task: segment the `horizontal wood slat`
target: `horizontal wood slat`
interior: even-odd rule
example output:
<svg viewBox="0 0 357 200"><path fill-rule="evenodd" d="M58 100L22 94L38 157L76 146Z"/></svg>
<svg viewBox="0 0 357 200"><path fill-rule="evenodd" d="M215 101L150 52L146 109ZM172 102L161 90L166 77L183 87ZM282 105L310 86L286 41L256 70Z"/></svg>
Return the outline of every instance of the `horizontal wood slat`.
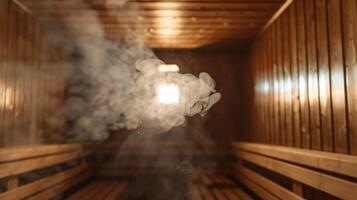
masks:
<svg viewBox="0 0 357 200"><path fill-rule="evenodd" d="M34 170L43 168L62 163L77 159L88 156L90 153L90 151L78 151L76 152L66 153L58 155L53 155L45 157L39 158L35 158L27 160L23 160L9 163L1 164L0 165L0 178L2 178L19 174L27 172Z"/></svg>
<svg viewBox="0 0 357 200"><path fill-rule="evenodd" d="M0 149L0 163L12 161L37 157L49 155L53 154L57 154L69 152L79 151L83 149L83 146L78 144L65 144L61 145L41 145L37 146L21 147L16 147L4 148Z"/></svg>
<svg viewBox="0 0 357 200"><path fill-rule="evenodd" d="M81 27L92 24L114 27L120 27L120 24L129 23L143 27L152 23L152 28L163 27L175 31L178 27L187 28L181 22L193 22L197 25L192 28L196 31L211 22L216 22L221 21L222 23L216 26L230 27L237 23L245 22L249 25L245 27L239 27L238 33L247 30L251 27L257 27L253 32L244 34L244 44L250 41L259 31L262 26L270 19L283 3L283 1L266 0L264 1L201 1L142 1L138 2L129 1L124 3L118 4L118 2L110 1L104 3L100 1L89 1L75 0L71 1L35 0L21 0L22 4L27 7L29 11L41 21L55 26L59 26L63 25L74 24L80 23ZM147 46L159 48L172 48L185 46L189 48L201 47L207 44L196 39L198 45L182 44L179 43L175 44L167 45L167 41L164 40L159 43L154 43L149 40ZM109 38L114 40L126 38L124 33L118 33L119 38ZM234 46L242 43L222 43L223 46ZM212 39L208 44L213 44L218 40ZM221 28L223 34L228 31ZM160 34L159 37L165 37L165 34ZM216 27L211 25L212 29Z"/></svg>
<svg viewBox="0 0 357 200"><path fill-rule="evenodd" d="M273 194L281 199L291 199L300 200L305 199L300 196L297 195L292 192L268 179L245 167L240 165L236 165L235 168L237 171L237 173L239 173L245 176L250 178L252 181L253 179L256 184L260 185Z"/></svg>
<svg viewBox="0 0 357 200"><path fill-rule="evenodd" d="M56 196L57 195L62 193L74 186L83 182L87 179L88 179L91 174L89 171L87 171L74 177L58 184L53 187L46 190L42 192L28 198L28 200L37 200L50 199Z"/></svg>
<svg viewBox="0 0 357 200"><path fill-rule="evenodd" d="M69 179L87 170L88 170L88 165L82 165L77 167L76 167L59 173L52 176L47 177L26 185L8 191L3 193L0 193L0 199L22 199L31 195L32 194L39 192L68 179Z"/></svg>
<svg viewBox="0 0 357 200"><path fill-rule="evenodd" d="M253 143L246 143L241 142L237 143L233 143L233 148L237 149L251 152L287 161L324 170L357 178L357 157L341 154L325 152L295 148L279 146L259 144Z"/></svg>
<svg viewBox="0 0 357 200"><path fill-rule="evenodd" d="M258 195L263 199L270 200L278 200L278 198L273 195L265 190L264 188L250 180L249 178L243 175L238 173L234 173L234 177L241 182Z"/></svg>
<svg viewBox="0 0 357 200"><path fill-rule="evenodd" d="M357 184L355 183L338 178L309 169L278 160L246 151L238 150L233 150L233 154L240 158L272 171L300 182L322 191L344 199L353 199L357 194Z"/></svg>

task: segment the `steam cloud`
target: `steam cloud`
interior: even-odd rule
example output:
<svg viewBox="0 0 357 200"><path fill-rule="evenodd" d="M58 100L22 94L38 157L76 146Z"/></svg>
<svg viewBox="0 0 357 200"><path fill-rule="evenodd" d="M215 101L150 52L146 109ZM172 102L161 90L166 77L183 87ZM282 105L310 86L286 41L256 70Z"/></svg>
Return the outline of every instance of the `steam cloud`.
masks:
<svg viewBox="0 0 357 200"><path fill-rule="evenodd" d="M184 125L185 117L197 114L203 115L221 98L221 94L215 92L215 81L206 73L201 73L198 78L193 75L174 72L166 73L158 72L158 66L164 63L156 57L151 49L147 48L143 44L144 36L136 34L140 32L140 23L133 29L128 28L122 40L113 41L106 38L102 27L94 12L87 12L85 16L80 16L92 22L83 26L74 25L66 22L73 16L67 16L64 20L62 30L51 28L61 44L65 44L69 54L69 64L68 97L66 103L66 109L68 124L67 134L76 140L102 140L108 136L108 130L127 129L141 129L145 132L165 132L176 126ZM156 97L156 87L161 83L173 83L177 85L180 91L180 102L176 105L163 105L158 103ZM121 7L125 2L120 1Z"/></svg>

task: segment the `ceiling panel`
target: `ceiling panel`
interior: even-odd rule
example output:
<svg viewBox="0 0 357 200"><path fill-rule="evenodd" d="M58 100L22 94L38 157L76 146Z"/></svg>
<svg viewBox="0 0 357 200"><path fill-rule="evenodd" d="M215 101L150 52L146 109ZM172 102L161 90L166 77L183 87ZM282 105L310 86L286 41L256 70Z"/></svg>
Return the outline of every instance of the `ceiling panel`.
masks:
<svg viewBox="0 0 357 200"><path fill-rule="evenodd" d="M151 48L195 48L219 44L223 46L233 46L247 43L254 38L264 25L284 3L284 0L236 0L227 1L199 0L191 1L187 0L165 1L145 0L135 1L113 0L20 0L16 0L21 2L34 16L44 23L54 25L79 26L84 29L91 29L95 25L99 24L98 28L104 30L105 37L116 40L124 40L122 39L141 41Z"/></svg>

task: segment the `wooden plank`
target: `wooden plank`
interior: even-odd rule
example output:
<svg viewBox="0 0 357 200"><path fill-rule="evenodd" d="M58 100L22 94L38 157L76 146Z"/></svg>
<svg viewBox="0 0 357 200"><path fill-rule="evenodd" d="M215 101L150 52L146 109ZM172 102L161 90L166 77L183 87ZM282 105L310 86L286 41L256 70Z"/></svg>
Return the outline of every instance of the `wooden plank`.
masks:
<svg viewBox="0 0 357 200"><path fill-rule="evenodd" d="M26 24L27 20L26 18L26 14L23 10L19 9L18 14L19 19L18 30L19 31L17 47L18 60L17 67L15 75L15 83L16 87L15 106L14 130L13 137L17 139L14 140L14 145L19 146L23 146L28 138L27 139L27 135L23 135L24 129L24 92L24 81L25 67L25 63L27 63L26 57L26 44L25 40L26 30Z"/></svg>
<svg viewBox="0 0 357 200"><path fill-rule="evenodd" d="M275 23L272 28L272 32L273 36L272 40L273 64L272 68L274 84L273 83L274 99L274 110L275 122L274 120L275 131L273 137L273 144L279 144L279 135L281 134L280 125L281 121L279 113L280 113L279 98L279 82L277 62L278 62L278 58L277 53L278 55L278 49L276 44L278 39L277 34L276 23Z"/></svg>
<svg viewBox="0 0 357 200"><path fill-rule="evenodd" d="M352 182L341 179L328 175L305 168L301 167L281 161L266 157L260 156L256 154L238 150L235 155L243 159L275 172L282 175L303 183L310 186L343 199L353 199L357 194L357 184Z"/></svg>
<svg viewBox="0 0 357 200"><path fill-rule="evenodd" d="M28 198L28 200L37 200L50 199L56 196L57 195L62 193L72 187L82 182L88 178L90 174L89 170L85 172L80 174L72 178L58 184L53 187L50 188L35 195Z"/></svg>
<svg viewBox="0 0 357 200"><path fill-rule="evenodd" d="M282 27L283 35L282 39L283 41L283 53L284 59L283 65L284 81L284 92L285 100L284 98L285 106L285 111L286 141L286 145L291 146L293 146L293 126L292 121L293 123L292 106L292 83L291 74L290 53L290 34L289 19L290 17L288 11L281 16L282 18L282 23L283 29Z"/></svg>
<svg viewBox="0 0 357 200"><path fill-rule="evenodd" d="M0 178L11 176L31 171L37 169L39 169L66 162L84 157L88 156L91 153L87 151L82 152L82 151L78 152L67 153L59 155L54 155L41 158L36 158L28 160L16 161L18 162L10 163L0 164Z"/></svg>
<svg viewBox="0 0 357 200"><path fill-rule="evenodd" d="M201 185L199 185L199 186L201 193L205 200L213 200L215 199L213 195L210 190L208 190L205 186Z"/></svg>
<svg viewBox="0 0 357 200"><path fill-rule="evenodd" d="M96 182L92 182L90 183L77 191L73 194L68 197L67 199L69 200L73 200L84 199L87 193L88 193L93 190L95 190L96 186L97 186Z"/></svg>
<svg viewBox="0 0 357 200"><path fill-rule="evenodd" d="M286 0L284 3L275 13L263 27L261 31L260 30L260 34L263 34L265 31L266 30L279 18L281 14L285 12L285 10L289 7L292 2L293 4L293 0Z"/></svg>
<svg viewBox="0 0 357 200"><path fill-rule="evenodd" d="M19 147L4 148L0 149L0 163L19 160L26 159L27 159L49 155L65 153L83 150L83 146L78 144L64 144L62 145L41 145L37 146Z"/></svg>
<svg viewBox="0 0 357 200"><path fill-rule="evenodd" d="M105 185L100 181L96 181L91 184L93 185L90 190L86 191L82 196L77 198L78 199L93 199L99 192L100 194L100 191L104 189L103 185ZM88 187L90 187L89 185ZM79 192L81 192L80 190Z"/></svg>
<svg viewBox="0 0 357 200"><path fill-rule="evenodd" d="M22 199L27 197L40 191L45 190L55 185L73 177L89 169L87 165L82 165L56 174L48 177L43 178L34 182L24 185L20 187L14 188L3 193L0 193L0 199Z"/></svg>
<svg viewBox="0 0 357 200"><path fill-rule="evenodd" d="M253 18L251 19L260 18L268 18L274 14L274 11L266 10L246 12L244 11L236 11L234 12L230 11L218 10L213 12L200 10L196 11L187 10L182 12L178 10L151 10L145 11L141 10L137 11L126 10L121 12L111 11L94 12L90 10L88 11L84 10L76 11L60 10L56 9L50 10L46 10L42 9L33 14L41 19L55 19L64 18L64 17L68 20L84 18L82 17L85 16L91 15L95 13L98 19L105 19L127 17L136 17L140 16L145 18L152 17L206 17L212 17L245 18Z"/></svg>
<svg viewBox="0 0 357 200"><path fill-rule="evenodd" d="M304 198L301 196L299 196L295 194L287 189L272 181L245 167L240 165L235 165L235 169L236 169L238 173L242 174L247 177L249 177L250 180L264 188L276 196L281 199L298 199L302 200Z"/></svg>
<svg viewBox="0 0 357 200"><path fill-rule="evenodd" d="M311 148L310 139L310 130L309 117L308 94L308 86L307 82L308 78L307 71L307 66L306 55L307 57L306 48L306 34L305 21L305 17L304 0L296 0L297 27L297 34L298 32L297 41L298 58L299 76L299 95L301 114L301 124L302 148Z"/></svg>
<svg viewBox="0 0 357 200"><path fill-rule="evenodd" d="M104 199L109 193L115 189L117 183L114 181L103 181L103 186L100 191L96 194L95 195L93 198L94 199Z"/></svg>
<svg viewBox="0 0 357 200"><path fill-rule="evenodd" d="M113 200L118 199L119 196L121 192L125 189L126 185L126 183L118 183L117 187L111 192L108 195L105 200Z"/></svg>
<svg viewBox="0 0 357 200"><path fill-rule="evenodd" d="M297 181L293 180L292 183L292 191L296 194L301 197L303 197L303 184Z"/></svg>
<svg viewBox="0 0 357 200"><path fill-rule="evenodd" d="M320 112L321 128L322 144L322 150L332 152L333 150L333 131L332 124L331 105L330 82L330 77L329 59L327 26L326 11L326 0L315 0L316 8L316 22L317 46L317 52L319 75L319 86Z"/></svg>
<svg viewBox="0 0 357 200"><path fill-rule="evenodd" d="M167 9L174 10L242 10L246 11L253 10L275 10L280 7L281 3L275 2L210 2L181 2L177 1L171 2L128 2L123 5L118 7L116 3L110 1L106 3L100 2L93 2L92 5L96 10L115 9L123 10L121 9L134 10L163 10ZM70 2L66 1L65 2L49 1L47 0L45 5L42 1L23 0L24 4L31 8L31 10L46 9L49 5L53 8L55 7L61 10L74 10L89 9L87 4L74 1Z"/></svg>
<svg viewBox="0 0 357 200"><path fill-rule="evenodd" d="M235 187L233 190L235 194L240 198L238 199L245 200L252 200L252 198L244 191L240 188L239 187Z"/></svg>
<svg viewBox="0 0 357 200"><path fill-rule="evenodd" d="M344 50L344 56L346 71L347 92L348 96L348 113L349 147L349 152L354 155L357 155L357 100L357 89L356 91L357 83L357 35L357 5L356 1L352 0L343 0L342 3L343 24Z"/></svg>
<svg viewBox="0 0 357 200"><path fill-rule="evenodd" d="M260 197L263 199L270 200L276 200L279 199L267 191L263 188L252 181L247 177L241 174L235 173L234 172L234 176L237 180L241 182Z"/></svg>
<svg viewBox="0 0 357 200"><path fill-rule="evenodd" d="M6 76L8 61L8 44L9 38L8 34L9 30L9 9L8 3L10 2L6 0L0 2L0 32L2 33L0 37L0 78L2 82L0 86L1 93L0 94L0 102L2 102L0 105L0 146L4 146L5 132L5 126L6 112L7 108L6 103L7 78Z"/></svg>
<svg viewBox="0 0 357 200"><path fill-rule="evenodd" d="M300 113L299 90L299 76L298 69L299 71L298 65L297 56L297 29L296 8L296 4L297 3L293 2L288 10L290 19L289 18L290 38L290 52L291 72L291 76L292 94L291 98L292 98L293 126L293 146L297 147L301 147L301 138L300 117Z"/></svg>
<svg viewBox="0 0 357 200"><path fill-rule="evenodd" d="M16 55L18 28L18 17L16 8L13 2L9 2L9 19L8 17L9 25L9 29L8 50L9 54L8 55L8 65L5 76L6 85L6 89L5 93L6 97L6 101L5 103L7 107L3 126L4 134L4 146L9 146L13 145L13 139L12 135L14 131L13 128L15 112L14 107L14 98L15 94L14 79L14 75L16 71L16 65L17 55Z"/></svg>
<svg viewBox="0 0 357 200"><path fill-rule="evenodd" d="M12 190L18 187L18 181L19 183L18 177L14 176L16 177L9 178L11 179L7 180L7 184L6 186L7 190ZM1 198L1 194L0 196Z"/></svg>
<svg viewBox="0 0 357 200"><path fill-rule="evenodd" d="M211 188L213 189L210 189L214 195L216 199L223 200L227 200L227 199L224 194L220 189L216 188Z"/></svg>
<svg viewBox="0 0 357 200"><path fill-rule="evenodd" d="M203 200L203 199L200 193L199 189L197 185L191 182L189 182L188 185L190 191L191 197L192 200Z"/></svg>
<svg viewBox="0 0 357 200"><path fill-rule="evenodd" d="M238 196L234 193L232 189L224 188L223 187L222 191L227 198L229 200L239 200Z"/></svg>
<svg viewBox="0 0 357 200"><path fill-rule="evenodd" d="M311 148L316 150L320 150L322 145L321 145L320 122L319 99L319 93L318 74L317 61L316 38L316 21L315 4L313 0L305 0L306 28L307 59L308 77L307 84L308 82L308 102L310 110L310 138Z"/></svg>
<svg viewBox="0 0 357 200"><path fill-rule="evenodd" d="M341 1L337 0L331 0L327 2L327 9L329 33L329 45L330 59L331 81L331 88L332 104L334 136L334 144L335 152L340 153L348 153L348 142L346 112L345 75L344 70L343 57L342 36L341 29L342 31L341 20L341 7L340 5Z"/></svg>
<svg viewBox="0 0 357 200"><path fill-rule="evenodd" d="M312 167L324 170L357 178L357 158L354 156L325 152L310 150L299 149L297 148L283 147L271 145L264 145L249 143L233 143L234 148L235 148L256 153L298 164Z"/></svg>
<svg viewBox="0 0 357 200"><path fill-rule="evenodd" d="M286 125L286 120L285 99L285 90L284 85L285 87L284 78L284 70L283 66L284 60L283 53L284 55L283 43L283 39L282 41L283 33L282 35L283 30L282 19L278 18L276 22L277 24L277 44L276 42L277 48L277 69L278 77L277 82L278 80L279 96L279 115L280 120L279 127L280 131L279 138L279 144L282 145L286 145L286 132L287 134Z"/></svg>

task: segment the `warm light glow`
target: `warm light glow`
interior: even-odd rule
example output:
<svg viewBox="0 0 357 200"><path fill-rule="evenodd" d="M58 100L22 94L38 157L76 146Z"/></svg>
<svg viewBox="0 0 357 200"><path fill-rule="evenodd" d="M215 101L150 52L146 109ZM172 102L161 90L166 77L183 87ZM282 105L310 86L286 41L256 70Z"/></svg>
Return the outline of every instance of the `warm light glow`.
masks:
<svg viewBox="0 0 357 200"><path fill-rule="evenodd" d="M177 31L173 30L175 29L169 28L164 28L162 29L157 29L157 33L162 35L165 36L171 36L176 35Z"/></svg>
<svg viewBox="0 0 357 200"><path fill-rule="evenodd" d="M157 91L157 97L158 103L165 104L177 104L179 101L179 89L177 85L175 84L160 84Z"/></svg>
<svg viewBox="0 0 357 200"><path fill-rule="evenodd" d="M158 67L158 71L163 72L177 72L179 71L179 67L175 64L163 64Z"/></svg>
<svg viewBox="0 0 357 200"><path fill-rule="evenodd" d="M0 91L0 108L11 109L12 109L14 105L13 105L12 101L13 97L13 92L11 88L6 88L6 90L3 86L2 88L4 89Z"/></svg>

